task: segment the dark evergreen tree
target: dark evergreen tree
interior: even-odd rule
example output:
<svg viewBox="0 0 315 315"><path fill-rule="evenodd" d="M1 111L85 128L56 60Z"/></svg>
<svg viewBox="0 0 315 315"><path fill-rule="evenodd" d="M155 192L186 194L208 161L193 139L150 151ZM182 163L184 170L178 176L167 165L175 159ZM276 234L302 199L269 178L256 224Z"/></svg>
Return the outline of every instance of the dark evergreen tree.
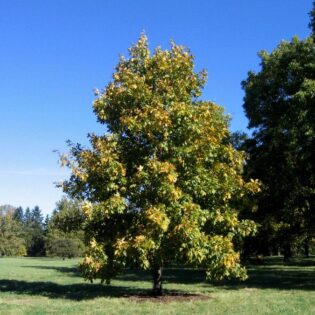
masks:
<svg viewBox="0 0 315 315"><path fill-rule="evenodd" d="M24 217L24 224L25 226L29 226L30 225L32 220L31 217L31 211L29 207L28 206L25 210Z"/></svg>
<svg viewBox="0 0 315 315"><path fill-rule="evenodd" d="M37 206L36 206L32 209L31 214L31 218L32 226L37 229L43 229L43 216L41 211L39 207Z"/></svg>
<svg viewBox="0 0 315 315"><path fill-rule="evenodd" d="M51 219L49 215L47 214L44 221L43 226L43 228L45 232L45 234L47 233L49 225Z"/></svg>
<svg viewBox="0 0 315 315"><path fill-rule="evenodd" d="M27 256L41 256L45 255L45 242L44 235L43 216L39 207L35 206L31 211L28 207L25 211L24 220L25 240L26 238Z"/></svg>
<svg viewBox="0 0 315 315"><path fill-rule="evenodd" d="M23 209L20 205L20 207L16 208L13 214L13 219L20 223L21 224L23 224L24 220L24 214Z"/></svg>

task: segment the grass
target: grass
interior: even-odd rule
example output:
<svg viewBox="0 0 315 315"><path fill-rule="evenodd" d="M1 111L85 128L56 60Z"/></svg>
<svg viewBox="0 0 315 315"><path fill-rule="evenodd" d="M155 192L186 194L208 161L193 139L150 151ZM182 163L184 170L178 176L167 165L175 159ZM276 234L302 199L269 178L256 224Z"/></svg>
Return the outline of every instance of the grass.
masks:
<svg viewBox="0 0 315 315"><path fill-rule="evenodd" d="M0 314L41 314L156 314L231 314L235 315L282 314L315 314L315 258L293 260L288 265L283 265L280 258L269 258L263 265L249 266L249 279L244 282L230 281L218 283L208 283L204 281L204 273L199 270L170 269L165 271L165 282L164 287L168 290L182 291L186 293L203 294L209 296L208 300L162 303L155 303L148 301L139 303L135 300L131 300L125 296L147 292L151 289L151 280L150 273L139 271L128 271L123 275L114 280L110 286L86 283L77 272L76 266L79 260L63 260L44 258L0 258Z"/></svg>

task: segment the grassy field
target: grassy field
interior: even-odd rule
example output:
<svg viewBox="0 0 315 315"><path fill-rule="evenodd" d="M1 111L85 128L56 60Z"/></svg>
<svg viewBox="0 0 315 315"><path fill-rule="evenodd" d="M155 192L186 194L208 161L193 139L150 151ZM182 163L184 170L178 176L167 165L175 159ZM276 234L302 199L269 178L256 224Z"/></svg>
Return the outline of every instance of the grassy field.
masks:
<svg viewBox="0 0 315 315"><path fill-rule="evenodd" d="M109 286L84 282L76 270L78 260L63 260L43 258L0 258L0 314L114 314L231 314L235 315L282 314L315 314L315 259L305 259L293 260L289 265L283 265L280 259L276 258L269 259L262 265L249 267L250 278L244 282L229 282L212 284L204 282L204 275L202 271L173 269L165 271L165 289L169 291L173 290L190 293L207 295L208 299L199 301L184 301L164 303L157 303L150 301L138 301L129 297L151 290L150 273L135 271L129 271L119 277Z"/></svg>

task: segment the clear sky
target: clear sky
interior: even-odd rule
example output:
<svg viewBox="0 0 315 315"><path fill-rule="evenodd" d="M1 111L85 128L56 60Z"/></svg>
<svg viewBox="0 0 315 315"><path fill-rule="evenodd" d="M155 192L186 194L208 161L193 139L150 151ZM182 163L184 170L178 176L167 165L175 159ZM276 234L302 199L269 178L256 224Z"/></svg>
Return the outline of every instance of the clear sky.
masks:
<svg viewBox="0 0 315 315"><path fill-rule="evenodd" d="M0 142L1 146L0 163L0 204L10 204L22 207L39 205L45 214L51 212L63 193L53 183L67 177L68 173L57 164L58 157L52 150L66 151L66 139L85 144L87 132L102 133L106 128L98 124L92 111L93 88L102 88L108 83L120 53L127 55L127 48L138 39L141 31L145 30L152 48L159 46L167 49L171 39L190 48L195 57L197 70L204 68L208 70L209 78L202 98L221 104L232 117L231 130L246 130L247 122L242 109L243 92L239 83L246 78L247 71L258 69L259 63L257 52L263 49L270 51L282 40L289 40L295 35L304 38L309 35L308 14L311 8L311 0L122 0L9 0L0 0Z"/></svg>

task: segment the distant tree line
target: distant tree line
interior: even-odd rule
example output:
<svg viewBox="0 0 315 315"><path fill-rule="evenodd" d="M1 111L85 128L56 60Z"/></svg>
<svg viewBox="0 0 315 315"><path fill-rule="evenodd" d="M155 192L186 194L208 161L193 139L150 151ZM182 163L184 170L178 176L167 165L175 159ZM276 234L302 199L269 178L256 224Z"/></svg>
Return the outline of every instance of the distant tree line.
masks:
<svg viewBox="0 0 315 315"><path fill-rule="evenodd" d="M62 225L64 216L72 213L76 214L78 207L76 202L64 198L56 204L57 206L52 215L44 217L40 208L36 206L32 209L28 208L24 209L21 207L15 207L8 205L0 206L0 256L30 256L34 257L41 256L71 257L82 256L84 249L84 239L83 231L77 230L74 232L69 229L68 224Z"/></svg>

